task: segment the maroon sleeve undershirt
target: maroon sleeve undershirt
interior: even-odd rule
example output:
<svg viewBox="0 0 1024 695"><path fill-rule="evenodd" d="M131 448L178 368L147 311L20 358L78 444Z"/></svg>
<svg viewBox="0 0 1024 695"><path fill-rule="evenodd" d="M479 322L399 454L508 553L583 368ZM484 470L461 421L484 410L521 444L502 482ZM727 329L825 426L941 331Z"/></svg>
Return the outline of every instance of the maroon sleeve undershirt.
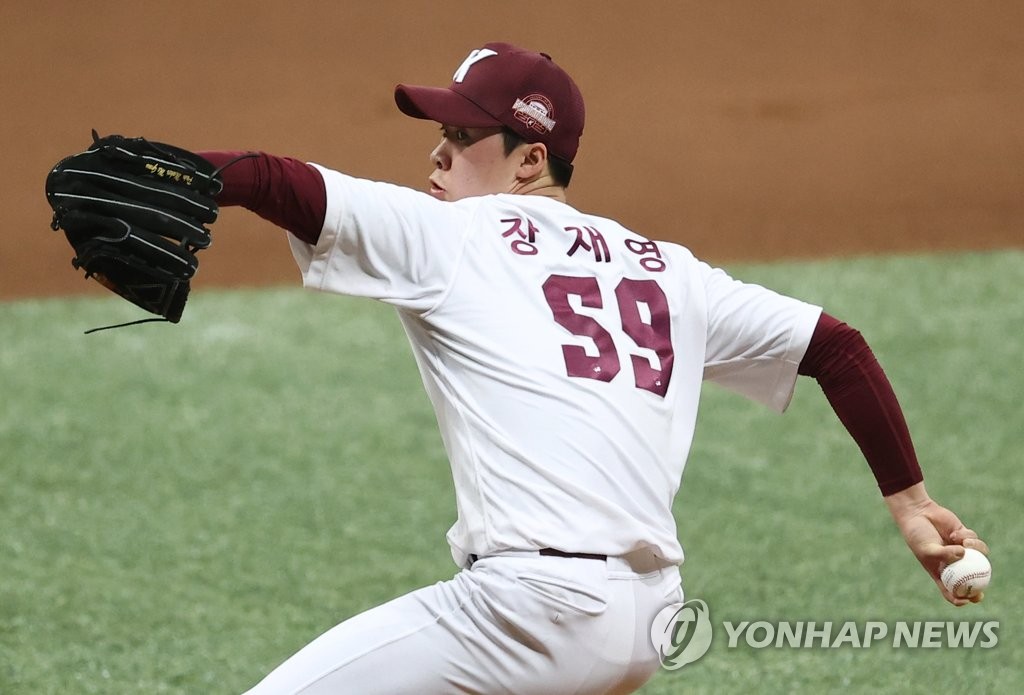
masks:
<svg viewBox="0 0 1024 695"><path fill-rule="evenodd" d="M846 324L823 312L798 370L799 374L815 378L835 412L863 453L883 495L892 494L924 480L903 413L890 383L866 342L860 333Z"/></svg>
<svg viewBox="0 0 1024 695"><path fill-rule="evenodd" d="M316 244L323 226L326 213L326 191L322 176L315 167L295 159L273 156L261 152L233 163L229 162L247 153L234 151L207 151L198 153L217 167L227 165L222 171L223 189L216 199L220 206L242 206L290 232L307 243Z"/></svg>

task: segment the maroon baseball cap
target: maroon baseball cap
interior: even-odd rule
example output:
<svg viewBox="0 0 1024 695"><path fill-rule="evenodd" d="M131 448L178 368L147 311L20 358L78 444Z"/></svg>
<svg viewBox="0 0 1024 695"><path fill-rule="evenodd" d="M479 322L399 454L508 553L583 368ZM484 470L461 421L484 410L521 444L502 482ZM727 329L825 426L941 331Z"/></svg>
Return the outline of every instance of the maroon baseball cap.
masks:
<svg viewBox="0 0 1024 695"><path fill-rule="evenodd" d="M471 52L454 74L452 83L448 88L396 85L395 101L402 112L415 118L432 120L442 124L463 127L506 126L528 141L544 143L551 154L569 162L575 158L584 126L585 114L583 98L574 81L547 54L529 51L507 43L494 42Z"/></svg>

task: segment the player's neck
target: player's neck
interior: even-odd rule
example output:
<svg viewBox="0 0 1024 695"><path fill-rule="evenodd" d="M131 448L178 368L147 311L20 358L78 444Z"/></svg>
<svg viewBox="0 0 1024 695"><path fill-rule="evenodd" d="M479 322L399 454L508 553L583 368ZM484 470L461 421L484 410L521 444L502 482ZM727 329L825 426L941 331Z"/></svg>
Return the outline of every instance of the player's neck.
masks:
<svg viewBox="0 0 1024 695"><path fill-rule="evenodd" d="M509 193L521 195L535 195L545 197L553 198L563 203L567 201L566 190L563 186L557 185L550 176L544 175L534 179L523 181L518 181Z"/></svg>

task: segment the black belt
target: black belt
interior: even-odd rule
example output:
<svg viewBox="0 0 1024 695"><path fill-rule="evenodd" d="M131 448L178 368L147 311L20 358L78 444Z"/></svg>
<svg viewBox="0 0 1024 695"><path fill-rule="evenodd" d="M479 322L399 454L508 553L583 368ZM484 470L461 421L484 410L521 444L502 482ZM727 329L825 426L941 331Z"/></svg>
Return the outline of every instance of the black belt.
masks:
<svg viewBox="0 0 1024 695"><path fill-rule="evenodd" d="M551 548L543 548L538 551L539 556L544 556L598 560L603 561L607 560L607 555L602 554L584 553L578 553L566 552ZM469 554L468 559L470 566L480 559L480 556L473 554Z"/></svg>
<svg viewBox="0 0 1024 695"><path fill-rule="evenodd" d="M544 556L549 556L587 559L605 561L607 560L607 555L602 554L582 553L570 553L551 548L544 548L539 550L539 555Z"/></svg>

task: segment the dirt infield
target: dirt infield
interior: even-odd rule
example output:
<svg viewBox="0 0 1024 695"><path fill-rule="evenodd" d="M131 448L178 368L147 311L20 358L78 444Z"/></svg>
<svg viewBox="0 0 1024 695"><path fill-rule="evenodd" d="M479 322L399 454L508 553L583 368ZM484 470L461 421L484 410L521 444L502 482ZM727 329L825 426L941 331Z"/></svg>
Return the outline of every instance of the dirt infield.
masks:
<svg viewBox="0 0 1024 695"><path fill-rule="evenodd" d="M391 99L397 81L443 84L469 50L489 40L507 40L549 52L576 77L588 102L588 122L569 200L581 208L616 218L651 237L681 241L710 261L1024 245L1021 223L1024 206L1024 4L1018 1L904 0L900 3L791 1L490 3L486 2L292 2L73 3L6 0L0 10L0 51L5 65L2 192L8 217L0 242L0 298L104 291L70 268L70 248L48 226L50 212L41 193L46 170L61 156L85 145L90 128L163 140L191 148L257 149L304 158L360 175L422 188L428 171L427 154L438 136L430 125L401 117ZM214 230L214 246L202 254L198 286L295 282L297 275L280 232L243 211L226 210Z"/></svg>

